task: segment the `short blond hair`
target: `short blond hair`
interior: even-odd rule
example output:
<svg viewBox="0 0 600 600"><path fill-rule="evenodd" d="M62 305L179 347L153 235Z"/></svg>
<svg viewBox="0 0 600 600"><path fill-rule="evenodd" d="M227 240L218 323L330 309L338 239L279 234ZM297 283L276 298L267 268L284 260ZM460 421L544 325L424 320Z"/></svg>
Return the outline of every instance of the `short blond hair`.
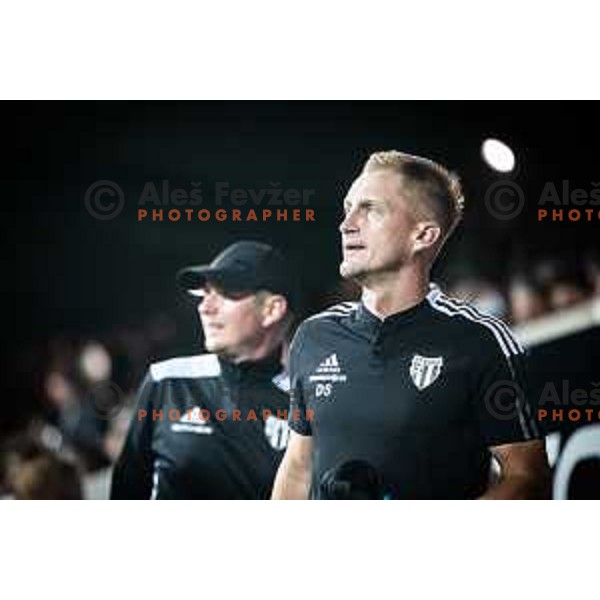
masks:
<svg viewBox="0 0 600 600"><path fill-rule="evenodd" d="M465 203L461 185L458 176L434 161L394 150L376 152L370 155L363 168L363 173L388 169L401 175L403 188L411 195L416 203L424 203L435 216L441 227L444 239L448 237L462 219Z"/></svg>

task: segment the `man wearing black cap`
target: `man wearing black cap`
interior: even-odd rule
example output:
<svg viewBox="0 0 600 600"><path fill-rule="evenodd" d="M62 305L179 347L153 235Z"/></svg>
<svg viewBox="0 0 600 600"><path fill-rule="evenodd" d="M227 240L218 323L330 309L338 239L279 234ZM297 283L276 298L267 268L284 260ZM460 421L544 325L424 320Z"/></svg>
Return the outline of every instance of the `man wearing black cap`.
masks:
<svg viewBox="0 0 600 600"><path fill-rule="evenodd" d="M137 407L123 451L114 469L111 495L112 499L242 499L265 498L269 496L274 476L288 438L288 416L287 379L282 366L282 350L291 322L291 306L294 296L290 270L281 254L266 244L244 241L228 246L210 265L184 268L177 275L178 283L191 295L199 298L198 310L205 336L205 347L210 354L172 359L152 364L140 388Z"/></svg>

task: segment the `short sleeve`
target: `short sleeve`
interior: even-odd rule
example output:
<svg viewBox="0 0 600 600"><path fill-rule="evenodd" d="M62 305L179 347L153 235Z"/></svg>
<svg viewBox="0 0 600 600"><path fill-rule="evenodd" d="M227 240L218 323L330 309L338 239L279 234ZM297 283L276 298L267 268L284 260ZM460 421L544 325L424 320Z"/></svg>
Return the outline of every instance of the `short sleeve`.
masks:
<svg viewBox="0 0 600 600"><path fill-rule="evenodd" d="M297 433L301 435L308 436L312 435L312 430L306 407L304 388L304 379L302 371L302 352L305 345L306 331L302 324L298 329L292 341L290 348L289 365L290 387L290 408L288 416L288 423L290 428Z"/></svg>
<svg viewBox="0 0 600 600"><path fill-rule="evenodd" d="M525 353L507 329L500 338L490 341L482 355L476 390L476 409L479 431L484 443L487 447L541 438L540 431L534 417L535 409L532 405L528 383L526 357Z"/></svg>

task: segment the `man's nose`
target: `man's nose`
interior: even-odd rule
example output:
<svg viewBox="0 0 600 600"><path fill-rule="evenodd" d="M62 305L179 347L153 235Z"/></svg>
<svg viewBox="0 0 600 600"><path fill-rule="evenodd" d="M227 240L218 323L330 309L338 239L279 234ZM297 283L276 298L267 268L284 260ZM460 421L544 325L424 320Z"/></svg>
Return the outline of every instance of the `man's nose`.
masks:
<svg viewBox="0 0 600 600"><path fill-rule="evenodd" d="M356 214L351 210L345 214L344 218L339 226L339 231L343 234L347 234L358 231L358 226L356 220Z"/></svg>
<svg viewBox="0 0 600 600"><path fill-rule="evenodd" d="M212 290L206 292L206 293L199 303L198 308L199 313L207 315L211 314L215 314L218 309L219 303L219 299L216 293Z"/></svg>

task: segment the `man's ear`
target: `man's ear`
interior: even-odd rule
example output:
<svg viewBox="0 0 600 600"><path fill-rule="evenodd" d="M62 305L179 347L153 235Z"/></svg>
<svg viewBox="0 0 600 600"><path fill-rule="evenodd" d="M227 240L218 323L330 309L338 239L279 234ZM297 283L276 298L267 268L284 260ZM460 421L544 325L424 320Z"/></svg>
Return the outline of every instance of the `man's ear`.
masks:
<svg viewBox="0 0 600 600"><path fill-rule="evenodd" d="M264 302L261 312L262 312L262 323L263 327L268 327L278 322L284 318L288 307L286 298L281 295L276 295L274 294L267 297Z"/></svg>
<svg viewBox="0 0 600 600"><path fill-rule="evenodd" d="M417 252L431 248L437 244L441 237L441 228L435 221L425 221L417 224L414 240L414 250Z"/></svg>

